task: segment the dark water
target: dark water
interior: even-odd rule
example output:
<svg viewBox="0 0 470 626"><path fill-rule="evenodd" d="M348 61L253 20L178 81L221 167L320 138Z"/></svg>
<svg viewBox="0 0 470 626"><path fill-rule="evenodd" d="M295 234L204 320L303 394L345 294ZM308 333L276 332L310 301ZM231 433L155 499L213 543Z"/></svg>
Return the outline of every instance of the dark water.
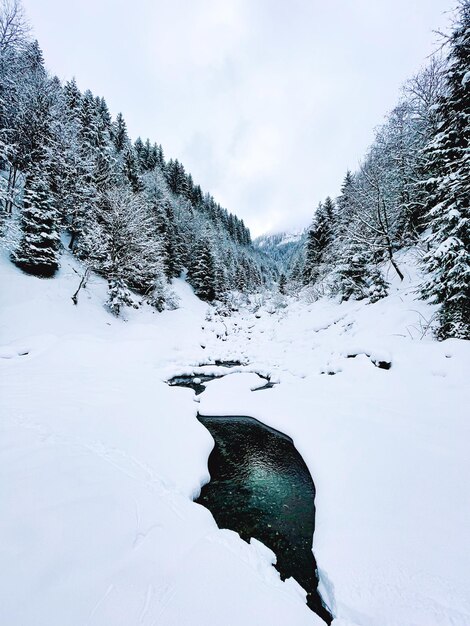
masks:
<svg viewBox="0 0 470 626"><path fill-rule="evenodd" d="M215 375L186 375L176 376L167 381L170 386L177 386L181 387L190 388L195 391L196 395L200 395L205 389L204 383L208 382L215 379L224 376L222 375L217 376Z"/></svg>
<svg viewBox="0 0 470 626"><path fill-rule="evenodd" d="M274 551L277 557L276 567L284 579L292 576L307 592L307 605L329 624L332 617L324 607L317 591L318 582L315 559L311 550L315 521L315 487L307 467L290 438L250 417L238 416L225 416L211 417L198 415L198 419L211 433L215 441L215 446L209 457L208 463L211 480L202 490L197 502L211 511L219 527L233 529L247 542L251 537L257 538Z"/></svg>
<svg viewBox="0 0 470 626"><path fill-rule="evenodd" d="M241 366L242 362L238 360L225 361L221 360L215 360L215 365L217 366L226 367L231 368L229 367L234 367Z"/></svg>
<svg viewBox="0 0 470 626"><path fill-rule="evenodd" d="M208 462L211 479L203 488L197 501L211 511L219 527L235 530L246 541L253 537L258 539L273 550L278 558L276 566L283 579L292 576L307 591L307 605L329 624L332 617L324 607L317 590L318 582L315 559L311 549L315 520L315 486L306 465L289 437L265 425L253 418L242 416L224 416L212 417L197 415L199 419L211 433L216 444L210 455ZM176 376L167 382L171 385L192 388L198 396L206 389L203 384L228 374L224 372L218 375L199 374ZM267 377L257 374L267 382L253 391L269 389L275 385ZM222 363L226 366L239 365L236 361Z"/></svg>
<svg viewBox="0 0 470 626"><path fill-rule="evenodd" d="M228 375L228 371L224 373L216 374L194 374L175 376L166 382L171 386L178 386L193 389L198 396L205 390L205 383ZM270 382L269 378L260 374L257 374L260 378L266 382L259 387L253 390L254 391L269 389L273 387L276 383ZM233 363L238 364L238 361L224 362L215 361L217 363Z"/></svg>

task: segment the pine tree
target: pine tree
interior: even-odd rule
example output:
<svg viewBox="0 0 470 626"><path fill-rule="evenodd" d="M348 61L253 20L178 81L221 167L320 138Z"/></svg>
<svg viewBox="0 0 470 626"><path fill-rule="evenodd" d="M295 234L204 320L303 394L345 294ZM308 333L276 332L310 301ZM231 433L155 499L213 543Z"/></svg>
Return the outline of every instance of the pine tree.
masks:
<svg viewBox="0 0 470 626"><path fill-rule="evenodd" d="M379 268L375 264L369 265L368 280L368 296L371 303L374 303L387 296L387 284Z"/></svg>
<svg viewBox="0 0 470 626"><path fill-rule="evenodd" d="M127 132L127 127L122 113L118 113L118 114L112 128L112 135L114 144L117 151L119 152L123 151L129 140Z"/></svg>
<svg viewBox="0 0 470 626"><path fill-rule="evenodd" d="M341 300L360 300L368 297L372 304L387 295L387 284L370 251L362 244L351 239L340 250L331 278L331 290L332 294L341 296Z"/></svg>
<svg viewBox="0 0 470 626"><path fill-rule="evenodd" d="M80 127L80 138L85 147L90 151L99 147L102 142L96 108L96 102L90 90L86 90L81 100L81 106L79 115Z"/></svg>
<svg viewBox="0 0 470 626"><path fill-rule="evenodd" d="M286 277L284 273L281 273L279 280L279 292L281 295L285 295L286 293L287 281Z"/></svg>
<svg viewBox="0 0 470 626"><path fill-rule="evenodd" d="M354 208L354 175L348 170L342 183L340 196L336 199L335 238L335 262L331 279L331 290L334 295L339 295L342 300L357 299L362 299L366 297L368 292L368 286L366 278L369 256L363 245L356 241L351 231Z"/></svg>
<svg viewBox="0 0 470 626"><path fill-rule="evenodd" d="M77 86L75 79L73 79L65 84L63 90L64 97L69 117L76 119L78 118L82 103L82 96Z"/></svg>
<svg viewBox="0 0 470 626"><path fill-rule="evenodd" d="M244 265L240 262L239 262L236 269L235 274L235 288L239 291L243 293L247 291L248 285L246 271Z"/></svg>
<svg viewBox="0 0 470 626"><path fill-rule="evenodd" d="M227 274L222 264L216 264L215 273L215 291L217 298L221 298L227 292L228 288L228 283Z"/></svg>
<svg viewBox="0 0 470 626"><path fill-rule="evenodd" d="M142 184L140 179L138 157L134 148L129 143L122 149L122 172L127 180L130 184L134 192L142 191Z"/></svg>
<svg viewBox="0 0 470 626"><path fill-rule="evenodd" d="M165 162L164 153L163 149L161 145L156 145L155 143L156 163L163 170L165 166Z"/></svg>
<svg viewBox="0 0 470 626"><path fill-rule="evenodd" d="M52 110L54 90L53 83L47 76L43 63L42 52L35 41L28 46L21 61L25 66L25 80L20 90L19 99L16 106L16 113L14 121L14 130L10 152L12 162L19 170L26 172L46 159L48 146L51 136Z"/></svg>
<svg viewBox="0 0 470 626"><path fill-rule="evenodd" d="M320 203L315 214L313 222L307 237L304 276L305 283L315 283L326 268L322 267L325 263L327 256L327 250L332 241L334 229L334 204L329 196L324 203Z"/></svg>
<svg viewBox="0 0 470 626"><path fill-rule="evenodd" d="M209 237L202 237L196 245L191 262L188 274L188 278L196 293L201 299L209 302L214 300L217 295L217 271L215 259L212 250L212 246Z"/></svg>
<svg viewBox="0 0 470 626"><path fill-rule="evenodd" d="M146 173L142 179L145 190L145 194L154 218L156 231L162 242L162 255L165 273L168 279L180 276L187 258L186 248L175 214L172 203L174 200L167 186L164 175L158 167L151 172Z"/></svg>
<svg viewBox="0 0 470 626"><path fill-rule="evenodd" d="M151 157L151 147L150 140L146 139L145 143L144 143L140 152L140 161L141 167L143 171L148 171L152 169L152 165L150 161Z"/></svg>
<svg viewBox="0 0 470 626"><path fill-rule="evenodd" d="M168 223L168 227L167 234L164 240L163 246L166 253L164 264L166 274L168 278L175 278L180 276L184 266L187 254L183 239L173 219L171 207L167 207Z"/></svg>
<svg viewBox="0 0 470 626"><path fill-rule="evenodd" d="M440 124L436 135L425 151L430 177L424 182L429 195L428 210L428 221L431 231L427 239L429 250L424 260L427 277L422 290L423 296L440 305L438 337L442 339L453 337L470 340L470 99L470 1L462 0L451 39L446 78L448 92L442 99L437 111Z"/></svg>
<svg viewBox="0 0 470 626"><path fill-rule="evenodd" d="M358 300L367 297L369 286L367 280L367 271L370 261L368 252L359 244L353 240L350 240L341 247L332 276L332 293L340 296L342 301L351 299Z"/></svg>
<svg viewBox="0 0 470 626"><path fill-rule="evenodd" d="M115 316L119 316L121 311L124 306L135 307L135 304L133 300L129 289L121 277L117 276L118 277L111 277L108 281L108 297L106 305Z"/></svg>
<svg viewBox="0 0 470 626"><path fill-rule="evenodd" d="M16 265L26 272L42 277L52 277L59 267L58 258L60 239L58 228L58 216L54 206L52 196L43 172L35 171L28 176L24 192L24 206L21 218L21 227L22 235L18 246L12 256Z"/></svg>
<svg viewBox="0 0 470 626"><path fill-rule="evenodd" d="M347 171L341 187L341 192L336 200L335 207L335 226L334 231L335 247L338 251L347 244L349 237L348 233L354 209L354 176L349 169Z"/></svg>
<svg viewBox="0 0 470 626"><path fill-rule="evenodd" d="M48 176L50 188L53 195L54 203L60 217L61 224L66 227L70 235L69 248L73 251L83 225L84 215L90 203L91 190L88 180L93 161L82 151L79 138L80 126L81 95L73 80L62 89L58 81L54 85L51 131L51 136L48 147Z"/></svg>
<svg viewBox="0 0 470 626"><path fill-rule="evenodd" d="M110 134L112 127L112 120L110 112L105 100L102 96L101 98L96 98L96 102L97 110L99 117L101 121L101 125L102 131L106 131L106 133Z"/></svg>
<svg viewBox="0 0 470 626"><path fill-rule="evenodd" d="M440 53L432 57L428 65L421 70L404 85L405 102L408 110L408 134L412 136L408 138L406 159L410 166L408 180L410 184L410 190L408 202L403 205L404 210L400 222L400 227L403 233L402 240L414 242L422 234L426 227L426 214L427 192L422 182L425 177L429 175L427 160L424 156L423 149L437 133L439 123L437 113L438 105L446 90L445 79L446 61Z"/></svg>
<svg viewBox="0 0 470 626"><path fill-rule="evenodd" d="M141 167L142 169L142 159L144 151L144 145L140 136L135 140L134 145L134 149L138 159L140 169Z"/></svg>
<svg viewBox="0 0 470 626"><path fill-rule="evenodd" d="M178 160L166 163L161 145L137 139L134 146L130 141L123 116L119 114L113 124L106 101L87 90L82 94L73 79L62 87L59 80L48 76L38 42L29 42L20 29L14 44L5 43L14 21L2 21L3 11L16 4L15 0L0 9L0 40L0 206L5 225L17 214L24 231L20 243L12 256L20 266L42 275L51 275L58 264L59 231L63 227L70 236L69 247L87 266L102 275L109 283L109 307L115 313L136 300L136 293L160 308L168 301L167 279L178 276L186 266L202 297L211 300L237 284L244 291L260 285L264 279L261 273L267 269L274 283L276 272L273 263L241 248L250 244L250 233L242 221L231 215L197 184ZM161 194L156 201L148 196L148 177L161 177ZM5 233L14 231L7 227Z"/></svg>

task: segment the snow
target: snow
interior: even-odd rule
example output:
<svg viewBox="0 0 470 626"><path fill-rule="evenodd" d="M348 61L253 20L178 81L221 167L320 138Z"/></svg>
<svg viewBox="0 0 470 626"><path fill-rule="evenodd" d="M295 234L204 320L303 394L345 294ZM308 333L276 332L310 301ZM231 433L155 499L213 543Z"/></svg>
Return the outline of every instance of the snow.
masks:
<svg viewBox="0 0 470 626"><path fill-rule="evenodd" d="M292 243L296 243L300 241L305 231L304 229L300 229L289 232L282 232L262 235L257 238L254 243L257 247L262 248L272 246L280 247Z"/></svg>
<svg viewBox="0 0 470 626"><path fill-rule="evenodd" d="M298 242L301 238L304 231L302 230L296 230L298 231L288 232L290 233L285 233L282 239L279 244L280 245L285 245L285 244Z"/></svg>
<svg viewBox="0 0 470 626"><path fill-rule="evenodd" d="M173 281L181 305L177 311L126 310L126 322L105 311L106 285L94 276L74 307L70 298L78 286L80 266L66 254L57 279L41 280L26 276L3 258L0 262L1 301L0 324L0 481L3 505L0 520L1 587L0 598L2 622L10 626L117 625L311 625L323 623L305 605L305 595L294 580L282 582L272 565L276 555L254 539L247 545L233 531L217 529L210 512L191 501L209 477L206 462L214 441L197 419L195 413L251 415L291 436L311 471L317 488L314 548L320 571L322 593L335 615L334 626L470 625L470 516L468 443L470 434L466 389L470 360L468 341L435 342L427 330L435 309L416 299L417 277L411 256L398 260L407 270L404 284L394 283L388 297L376 303L290 300L286 308L273 313L269 303L255 314L245 310L222 321L207 318L208 306L198 300L184 280ZM224 369L231 374L209 382L202 396L164 383L171 375L221 373L214 360L240 360L247 365ZM271 389L253 392L261 384L257 372L279 383ZM372 361L392 362L389 370L378 369Z"/></svg>

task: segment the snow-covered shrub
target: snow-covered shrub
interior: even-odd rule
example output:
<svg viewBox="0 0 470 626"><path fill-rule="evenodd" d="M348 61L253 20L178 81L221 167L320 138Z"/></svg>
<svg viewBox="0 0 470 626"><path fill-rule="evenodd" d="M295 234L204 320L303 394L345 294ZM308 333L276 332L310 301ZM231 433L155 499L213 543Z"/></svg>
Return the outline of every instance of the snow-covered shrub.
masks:
<svg viewBox="0 0 470 626"><path fill-rule="evenodd" d="M108 281L108 298L106 305L113 315L119 316L120 313L123 306L130 306L137 309L137 304L133 301L131 293L121 278L113 278Z"/></svg>
<svg viewBox="0 0 470 626"><path fill-rule="evenodd" d="M368 292L369 299L372 304L383 298L387 296L387 285L379 268L374 266L370 269L368 279L369 283Z"/></svg>

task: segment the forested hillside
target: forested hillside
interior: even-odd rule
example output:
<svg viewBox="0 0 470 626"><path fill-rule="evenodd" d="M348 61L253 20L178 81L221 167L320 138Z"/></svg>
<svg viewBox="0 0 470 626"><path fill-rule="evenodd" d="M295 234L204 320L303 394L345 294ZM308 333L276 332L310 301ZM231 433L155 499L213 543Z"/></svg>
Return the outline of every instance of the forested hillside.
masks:
<svg viewBox="0 0 470 626"><path fill-rule="evenodd" d="M295 265L291 268L290 278L312 287L318 297L323 295L338 296L344 300L368 298L373 303L387 294L387 281L382 270L386 264L403 280L403 275L396 257L398 251L412 246L426 275L419 296L441 305L435 324L439 338L470 338L470 19L470 1L462 0L455 15L453 31L444 43L444 52L433 57L425 68L404 85L401 100L388 116L384 125L377 130L375 140L356 172L346 172L339 196L334 200L328 198L318 205L308 235L303 266Z"/></svg>
<svg viewBox="0 0 470 626"><path fill-rule="evenodd" d="M145 0L123 10L108 11L104 2L23 1L36 10L37 28L45 27L44 45L75 61L68 81L51 75L18 0L0 0L0 532L1 626L470 626L470 525L468 379L470 365L470 0L457 0L449 35L421 72L409 80L355 172L346 170L379 112L366 95L407 76L424 47L422 35L441 1L344 3L340 12L328 2L252 2L248 0ZM168 156L157 138L131 137L131 110L144 123L166 120L160 136L183 148L240 206L229 206L258 224L297 224L306 207L314 219L304 230L263 235L252 241L247 225L200 186L177 155ZM112 100L115 74L119 77L118 93L129 93L127 122ZM97 74L109 101L87 89L79 77ZM385 90L377 101L393 104Z"/></svg>
<svg viewBox="0 0 470 626"><path fill-rule="evenodd" d="M279 271L284 272L294 265L303 261L303 254L307 233L307 229L302 231L292 233L286 232L282 232L270 235L263 235L255 239L253 243L259 249L270 256L278 265Z"/></svg>
<svg viewBox="0 0 470 626"><path fill-rule="evenodd" d="M118 316L124 305L137 306L145 300L160 310L177 305L168 282L184 271L196 294L205 301L223 300L229 291L253 292L280 280L285 291L286 277L294 290L307 285L314 297L329 296L343 300L369 298L373 303L387 294L388 277L385 266L403 278L396 252L412 247L426 276L418 296L441 305L434 324L438 337L470 338L470 241L469 226L470 166L469 162L470 110L470 2L461 0L454 17L453 31L426 67L404 85L400 101L389 114L357 171L348 171L336 198L329 197L318 205L309 231L293 238L283 233L257 239L254 246L247 226L200 187L178 159L166 159L161 145L149 139L130 139L122 113L113 118L103 97L79 89L73 78L63 84L48 73L39 44L32 37L19 0L3 1L0 19L0 239L14 263L26 273L52 278L59 267L61 251L66 247L83 262L82 286L92 271L106 278L109 287L108 308Z"/></svg>
<svg viewBox="0 0 470 626"><path fill-rule="evenodd" d="M66 246L83 261L85 272L94 271L106 278L109 286L108 307L118 315L123 305L138 305L131 291L160 309L175 304L167 282L186 269L188 279L203 300L222 299L227 290L251 291L270 281L275 272L268 258L252 247L250 233L243 221L220 206L209 193L205 193L177 159L166 160L162 146L148 139L130 140L122 113L113 119L104 98L87 90L82 93L73 79L64 84L47 72L39 43L32 39L21 5L16 0L3 3L0 19L0 225L4 245L8 245L12 261L25 272L51 278L57 270L62 246Z"/></svg>

